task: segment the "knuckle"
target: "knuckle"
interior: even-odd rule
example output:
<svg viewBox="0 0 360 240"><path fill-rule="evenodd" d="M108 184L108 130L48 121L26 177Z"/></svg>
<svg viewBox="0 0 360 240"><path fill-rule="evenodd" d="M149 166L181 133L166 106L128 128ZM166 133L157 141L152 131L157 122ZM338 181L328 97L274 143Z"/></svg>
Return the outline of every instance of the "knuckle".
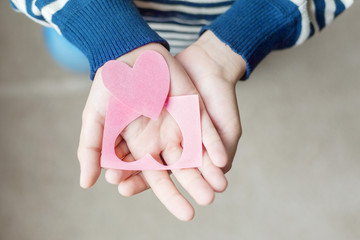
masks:
<svg viewBox="0 0 360 240"><path fill-rule="evenodd" d="M179 146L173 145L169 145L171 146L167 146L165 150L164 152L163 150L164 157L167 158L177 156L181 150L180 150Z"/></svg>

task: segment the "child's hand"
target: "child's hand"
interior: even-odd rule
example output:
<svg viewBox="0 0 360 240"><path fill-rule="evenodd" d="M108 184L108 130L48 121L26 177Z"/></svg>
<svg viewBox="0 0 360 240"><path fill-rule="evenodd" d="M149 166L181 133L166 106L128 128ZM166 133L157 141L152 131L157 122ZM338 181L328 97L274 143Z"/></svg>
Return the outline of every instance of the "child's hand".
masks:
<svg viewBox="0 0 360 240"><path fill-rule="evenodd" d="M160 154L166 163L170 164L178 159L182 153L180 145L182 138L178 128L170 115L164 109L160 117L157 121L141 117L130 124L122 134L123 139L118 140L116 151L119 156L127 156L123 161L132 161L142 157L147 153L151 153L153 157L160 160ZM203 168L193 169L173 170L172 172L181 185L185 188L198 204L205 205L209 204L213 201L214 193L224 191L227 185L227 181L220 168L227 164L226 151L201 101L200 105L201 113L204 150ZM95 77L83 114L83 121L78 152L81 169L80 185L86 189L95 183L100 173L100 160L103 128L107 106L110 96L102 81L100 68ZM151 187L161 202L177 217L182 220L189 220L193 217L194 211L191 205L179 192L172 181L167 171L144 171L140 172L112 170L109 169L106 175L107 180L112 183L119 184L119 192L124 195L130 196L145 190ZM171 77L170 96L182 95L198 94L194 86L183 69L164 47L159 44L149 44L118 58L131 66L144 50L154 50L163 55L167 62L170 70Z"/></svg>
<svg viewBox="0 0 360 240"><path fill-rule="evenodd" d="M242 133L239 113L237 103L235 89L236 82L243 76L246 70L246 64L242 57L234 52L222 42L210 31L206 31L195 43L184 50L175 57L182 65L193 82L201 96L203 100L208 113L220 136L227 150L229 162L223 170L226 172L230 170L233 159L236 152L238 142Z"/></svg>

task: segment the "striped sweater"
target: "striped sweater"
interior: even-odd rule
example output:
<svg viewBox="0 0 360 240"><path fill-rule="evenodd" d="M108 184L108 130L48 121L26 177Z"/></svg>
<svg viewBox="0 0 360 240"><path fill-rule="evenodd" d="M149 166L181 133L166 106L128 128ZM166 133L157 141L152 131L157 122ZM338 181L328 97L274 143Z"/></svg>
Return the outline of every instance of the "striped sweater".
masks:
<svg viewBox="0 0 360 240"><path fill-rule="evenodd" d="M77 0L10 0L14 9L23 13L38 23L54 28L67 39L80 49L87 57L90 63L92 79L98 68L102 66L106 61L114 59L140 46L153 42L161 43L175 54L196 40L200 34L207 30L211 30L219 39L231 47L233 51L241 55L247 63L247 70L245 78L249 76L258 63L269 53L273 50L286 48L301 44L309 38L317 31L322 29L352 4L354 0L210 0Z"/></svg>

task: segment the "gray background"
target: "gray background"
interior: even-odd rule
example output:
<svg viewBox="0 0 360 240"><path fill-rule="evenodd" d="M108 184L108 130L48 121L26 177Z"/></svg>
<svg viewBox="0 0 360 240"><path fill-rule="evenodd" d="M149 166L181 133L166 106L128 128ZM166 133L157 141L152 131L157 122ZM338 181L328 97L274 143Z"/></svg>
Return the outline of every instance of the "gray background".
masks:
<svg viewBox="0 0 360 240"><path fill-rule="evenodd" d="M0 160L0 240L111 239L285 239L360 239L360 126L360 80L360 29L359 24L360 6L358 2L329 27L302 46L285 51L273 53L264 60L256 70L249 81L238 83L237 91L244 133L239 145L234 167L228 175L230 185L225 193L217 195L215 202L210 207L196 207L196 218L188 223L181 223L169 214L150 191L131 198L124 198L119 195L115 186L106 184L103 178L90 190L82 190L78 185L79 170L76 153L82 111L91 83L86 76L66 72L57 66L48 55L42 40L41 27L11 10L7 1L0 1Z"/></svg>

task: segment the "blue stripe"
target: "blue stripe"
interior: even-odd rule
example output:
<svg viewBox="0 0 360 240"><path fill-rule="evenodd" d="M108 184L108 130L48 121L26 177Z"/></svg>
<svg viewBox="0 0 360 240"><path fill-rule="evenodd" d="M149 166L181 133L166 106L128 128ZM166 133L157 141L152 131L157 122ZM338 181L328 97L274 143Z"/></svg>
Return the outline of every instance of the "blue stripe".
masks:
<svg viewBox="0 0 360 240"><path fill-rule="evenodd" d="M335 17L336 17L346 9L344 4L339 0L335 0L336 6Z"/></svg>
<svg viewBox="0 0 360 240"><path fill-rule="evenodd" d="M147 16L151 17L166 18L174 17L181 18L187 20L197 20L201 19L204 20L213 21L216 17L220 16L217 14L213 15L203 14L199 14L193 15L195 14L189 14L184 12L174 11L161 11L152 9L138 8L142 16L147 17Z"/></svg>
<svg viewBox="0 0 360 240"><path fill-rule="evenodd" d="M43 7L57 0L43 0L41 1L36 1L35 5L41 10ZM33 0L31 0L32 3Z"/></svg>
<svg viewBox="0 0 360 240"><path fill-rule="evenodd" d="M42 15L38 16L33 13L32 10L32 4L33 0L26 0L26 10L27 14L28 14L32 17L39 20L45 21L45 20Z"/></svg>
<svg viewBox="0 0 360 240"><path fill-rule="evenodd" d="M310 33L308 37L308 38L312 37L315 33L315 29L313 24L311 22L310 25Z"/></svg>
<svg viewBox="0 0 360 240"><path fill-rule="evenodd" d="M236 0L231 0L214 3L199 3L201 2L195 3L197 2L180 1L158 0L151 0L151 2L169 5L180 5L194 7L216 7L228 6L232 5L235 1ZM141 0L143 1L137 0L139 1L135 1L135 5L136 3L137 2L150 2Z"/></svg>
<svg viewBox="0 0 360 240"><path fill-rule="evenodd" d="M326 24L325 23L325 1L323 0L314 0L315 8L316 8L315 13L317 22L320 30L324 28Z"/></svg>
<svg viewBox="0 0 360 240"><path fill-rule="evenodd" d="M18 11L18 9L11 0L10 0L10 4L13 9Z"/></svg>

